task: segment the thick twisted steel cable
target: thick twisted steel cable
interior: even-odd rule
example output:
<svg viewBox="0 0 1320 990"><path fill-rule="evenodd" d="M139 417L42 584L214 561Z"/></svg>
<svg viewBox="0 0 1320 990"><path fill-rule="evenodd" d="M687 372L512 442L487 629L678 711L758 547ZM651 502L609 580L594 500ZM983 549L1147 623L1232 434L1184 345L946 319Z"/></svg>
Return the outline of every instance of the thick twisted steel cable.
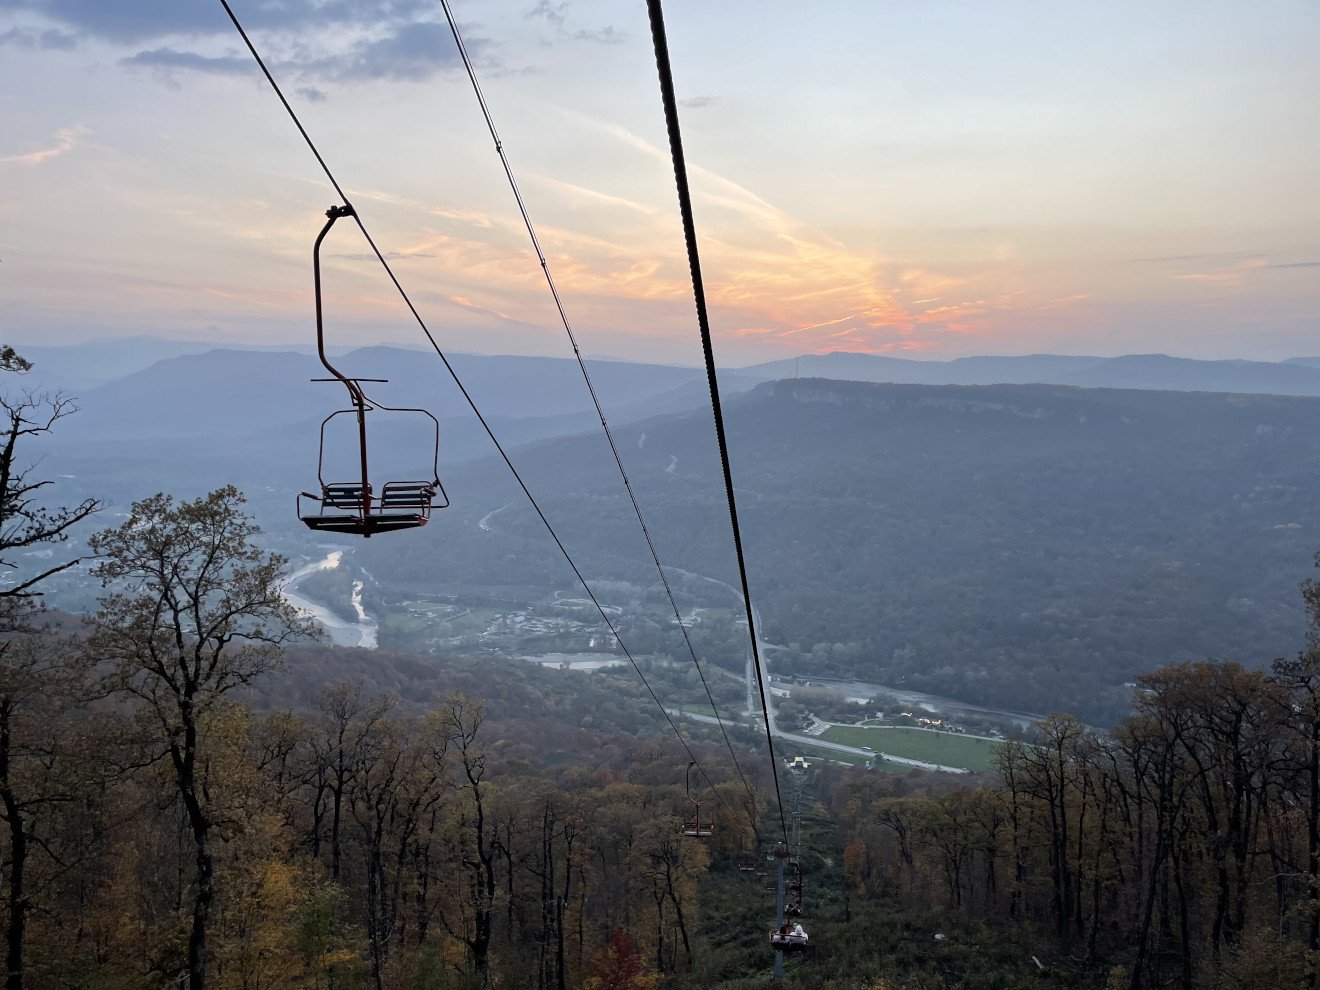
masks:
<svg viewBox="0 0 1320 990"><path fill-rule="evenodd" d="M661 0L647 0L647 5L688 259L697 317L709 387L716 435L722 467L734 545L751 643L752 654L765 722L766 736L784 844L788 845L788 833L773 742L773 737L740 529L708 316L690 191L678 117L676 99Z"/></svg>

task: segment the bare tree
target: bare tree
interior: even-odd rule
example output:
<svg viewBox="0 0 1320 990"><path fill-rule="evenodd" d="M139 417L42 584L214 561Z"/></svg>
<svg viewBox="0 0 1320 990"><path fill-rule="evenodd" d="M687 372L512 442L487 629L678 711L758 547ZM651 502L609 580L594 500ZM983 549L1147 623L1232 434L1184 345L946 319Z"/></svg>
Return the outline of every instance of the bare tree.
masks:
<svg viewBox="0 0 1320 990"><path fill-rule="evenodd" d="M7 911L5 922L5 990L21 990L25 985L27 924L41 880L33 877L33 857L44 855L45 861L69 870L77 857L57 848L54 833L67 808L84 797L103 765L92 756L98 734L87 719L71 724L86 710L85 671L70 645L43 633L8 634L0 644L0 815L6 840L0 861Z"/></svg>
<svg viewBox="0 0 1320 990"><path fill-rule="evenodd" d="M51 481L33 477L33 465L23 459L29 440L50 432L58 421L78 411L73 399L59 392L36 392L20 389L16 393L0 392L0 568L14 572L19 567L13 559L14 553L67 541L69 530L102 508L99 500L88 498L74 506L52 507L42 504ZM0 589L0 600L7 600L6 614L11 615L17 602L42 594L36 587L49 578L78 564L83 558L79 557L50 564L34 574L24 574ZM32 366L7 345L0 347L0 372L23 374Z"/></svg>
<svg viewBox="0 0 1320 990"><path fill-rule="evenodd" d="M364 756L364 749L376 726L394 707L396 700L383 696L368 700L362 697L361 685L341 682L324 688L320 696L320 730L312 739L314 800L310 844L313 857L319 859L325 817L328 810L330 817L331 878L337 882L341 874L344 807L351 782ZM329 809L324 806L328 799L330 803Z"/></svg>
<svg viewBox="0 0 1320 990"><path fill-rule="evenodd" d="M497 885L497 830L490 821L489 785L486 781L486 753L478 738L485 714L484 703L453 692L442 699L438 714L447 737L448 750L455 756L456 771L461 775L457 785L464 797L458 809L460 838L458 853L467 882L467 906L471 912L470 922L465 918L458 936L467 948L478 985L484 988L492 985L489 963ZM446 921L446 927L455 928Z"/></svg>
<svg viewBox="0 0 1320 990"><path fill-rule="evenodd" d="M28 852L43 843L37 820L67 798L67 754L50 723L80 701L82 696L70 687L79 681L81 673L63 650L25 632L32 628L33 600L41 595L39 584L82 561L77 557L17 576L0 590L0 631L7 636L0 644L0 815L6 826L7 849L0 861L7 886L5 990L20 990L24 986L26 922L32 906L28 888ZM56 423L77 410L72 400L61 393L0 390L0 569L18 572L14 554L66 541L70 529L99 510L100 501L88 498L73 507L50 507L42 503L51 482L33 477L33 465L23 459L30 439L49 433ZM0 372L22 375L33 367L11 345L0 346Z"/></svg>

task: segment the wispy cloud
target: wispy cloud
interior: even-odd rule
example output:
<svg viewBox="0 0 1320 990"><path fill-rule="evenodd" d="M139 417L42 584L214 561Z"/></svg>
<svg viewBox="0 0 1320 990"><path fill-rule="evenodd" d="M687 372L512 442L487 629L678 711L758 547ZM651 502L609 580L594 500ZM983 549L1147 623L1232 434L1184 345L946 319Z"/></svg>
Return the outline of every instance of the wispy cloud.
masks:
<svg viewBox="0 0 1320 990"><path fill-rule="evenodd" d="M428 203L379 190L368 189L359 191L355 194L355 201L369 200L396 207L410 213L427 215L467 226L484 229L491 229L494 225L490 217L482 212L448 209Z"/></svg>
<svg viewBox="0 0 1320 990"><path fill-rule="evenodd" d="M1033 292L1016 252L1004 252L962 272L888 259L872 248L849 243L789 213L763 195L711 169L689 162L693 193L701 208L707 294L717 312L717 323L734 327L734 335L800 347L846 347L863 351L920 350L944 347L952 336L991 336L1024 313L1066 312L1081 303L1083 298ZM574 273L573 286L649 299L681 299L691 292L673 233L675 207L669 203L654 213L654 227L630 235L628 246L617 247L606 276L597 265ZM624 149L668 166L669 152L621 125L565 111L577 124L604 134Z"/></svg>
<svg viewBox="0 0 1320 990"><path fill-rule="evenodd" d="M1230 288L1240 288L1250 273L1269 267L1268 258L1257 256L1244 258L1230 268L1214 271L1186 273L1172 276L1173 280L1192 282L1198 282Z"/></svg>
<svg viewBox="0 0 1320 990"><path fill-rule="evenodd" d="M168 75L178 69L208 74L231 76L248 74L253 71L253 64L250 58L234 55L208 56L195 52L164 47L139 52L120 61L126 66L159 70Z"/></svg>
<svg viewBox="0 0 1320 990"><path fill-rule="evenodd" d="M530 178L561 193L587 201L613 207L618 207L649 216L656 216L659 211L654 205L588 188L561 180L541 175L532 175Z"/></svg>
<svg viewBox="0 0 1320 990"><path fill-rule="evenodd" d="M551 25L558 36L577 40L609 45L624 43L628 35L609 25L597 28L573 28L570 24L570 4L566 2L553 3L548 0L540 0L537 4L525 12L524 17L529 20L542 20Z"/></svg>
<svg viewBox="0 0 1320 990"><path fill-rule="evenodd" d="M1200 263L1220 261L1233 261L1267 255L1272 252L1258 250L1248 251L1235 250L1235 251L1206 252L1146 257L1129 259L1129 263L1136 264L1159 263L1186 263L1191 262Z"/></svg>
<svg viewBox="0 0 1320 990"><path fill-rule="evenodd" d="M606 26L598 29L581 29L573 31L572 36L575 40L586 41L607 45L622 44L627 40L627 35L612 26Z"/></svg>
<svg viewBox="0 0 1320 990"><path fill-rule="evenodd" d="M26 29L16 27L0 34L0 47L11 46L29 49L50 51L59 50L70 50L76 47L78 39L76 35L56 28L50 28L42 30Z"/></svg>
<svg viewBox="0 0 1320 990"><path fill-rule="evenodd" d="M213 5L181 2L126 0L3 0L3 6L14 11L25 11L79 37L128 45L142 45L168 38L228 36L231 30L224 16L218 16ZM434 14L434 0L285 0L262 4L251 15L247 26L255 30L272 30L281 32L381 28L402 22L419 20Z"/></svg>
<svg viewBox="0 0 1320 990"><path fill-rule="evenodd" d="M80 124L71 127L60 129L53 137L51 146L30 152L0 156L0 165L7 164L35 167L68 153L78 146L80 138L88 132Z"/></svg>
<svg viewBox="0 0 1320 990"><path fill-rule="evenodd" d="M338 83L383 80L421 82L460 64L460 58L447 25L441 22L423 20L398 23L380 37L357 40L342 50L306 60L291 58L285 62L285 68L298 73L303 78ZM487 39L476 36L465 37L465 46L474 57L480 57L488 47Z"/></svg>
<svg viewBox="0 0 1320 990"><path fill-rule="evenodd" d="M434 254L422 251L398 250L382 251L382 253L387 261L395 261L415 259L431 259L436 257ZM337 259L364 262L377 261L376 255L371 253L338 253L331 256Z"/></svg>
<svg viewBox="0 0 1320 990"><path fill-rule="evenodd" d="M523 323L505 312L477 304L465 297L451 294L444 297L451 304L465 310L501 320L517 323Z"/></svg>
<svg viewBox="0 0 1320 990"><path fill-rule="evenodd" d="M377 81L423 82L459 64L459 57L447 27L437 21L399 23L384 33L354 38L346 42L339 37L301 44L280 56L267 53L266 60L276 75L294 80L300 94L315 103L328 98L324 85ZM120 60L125 67L155 69L176 84L180 72L227 76L255 73L257 67L247 55L234 53L212 54L166 46L137 52ZM473 37L465 41L470 51L479 56L487 47L486 39Z"/></svg>
<svg viewBox="0 0 1320 990"><path fill-rule="evenodd" d="M526 12L524 16L529 20L540 19L544 20L557 28L565 27L567 16L568 6L566 2L556 4L546 0L540 0L537 4Z"/></svg>
<svg viewBox="0 0 1320 990"><path fill-rule="evenodd" d="M445 21L439 17L434 0L284 0L254 6L245 21L273 68L299 86L307 99L325 98L324 85L377 80L418 81L429 79L457 64L457 52ZM152 70L175 86L184 74L233 75L253 70L244 53L217 49L235 37L227 20L207 4L131 0L0 0L0 7L21 12L36 23L0 34L0 45L67 49L91 40L128 48L120 61L125 66ZM466 45L478 60L487 56L492 44L476 30L467 29Z"/></svg>

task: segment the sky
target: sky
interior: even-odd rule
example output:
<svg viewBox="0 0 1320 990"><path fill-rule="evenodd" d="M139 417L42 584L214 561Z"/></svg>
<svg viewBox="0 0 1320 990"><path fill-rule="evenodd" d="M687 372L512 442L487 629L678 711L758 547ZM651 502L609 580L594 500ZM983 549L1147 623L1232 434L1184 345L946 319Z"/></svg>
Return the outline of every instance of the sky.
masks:
<svg viewBox="0 0 1320 990"><path fill-rule="evenodd" d="M665 10L718 358L731 365L841 349L927 358L1044 352L1106 355L1160 352L1194 357L1275 359L1320 352L1320 5L1314 1L820 0L814 3L672 0ZM311 245L335 196L215 0L0 0L0 333L7 342L57 344L142 334L248 344L312 344ZM231 0L234 8L436 336L450 349L483 353L570 354L564 335L437 0ZM451 0L582 349L589 353L693 365L701 356L643 0ZM418 343L419 332L353 226L341 223L326 244L327 328L332 344Z"/></svg>

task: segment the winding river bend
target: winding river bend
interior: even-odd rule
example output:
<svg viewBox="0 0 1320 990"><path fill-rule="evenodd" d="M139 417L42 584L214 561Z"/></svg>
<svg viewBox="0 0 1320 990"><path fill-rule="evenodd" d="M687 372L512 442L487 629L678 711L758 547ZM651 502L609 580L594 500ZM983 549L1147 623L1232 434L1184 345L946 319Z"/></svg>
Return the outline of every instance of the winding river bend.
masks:
<svg viewBox="0 0 1320 990"><path fill-rule="evenodd" d="M311 617L324 628L334 644L340 646L351 646L369 649L377 649L378 624L367 615L362 605L362 581L354 581L352 596L352 604L358 616L357 621L350 621L339 616L323 605L296 593L299 584L310 575L319 571L335 569L340 566L344 553L343 549L331 551L325 558L298 569L289 576L282 590L283 598L293 606Z"/></svg>

